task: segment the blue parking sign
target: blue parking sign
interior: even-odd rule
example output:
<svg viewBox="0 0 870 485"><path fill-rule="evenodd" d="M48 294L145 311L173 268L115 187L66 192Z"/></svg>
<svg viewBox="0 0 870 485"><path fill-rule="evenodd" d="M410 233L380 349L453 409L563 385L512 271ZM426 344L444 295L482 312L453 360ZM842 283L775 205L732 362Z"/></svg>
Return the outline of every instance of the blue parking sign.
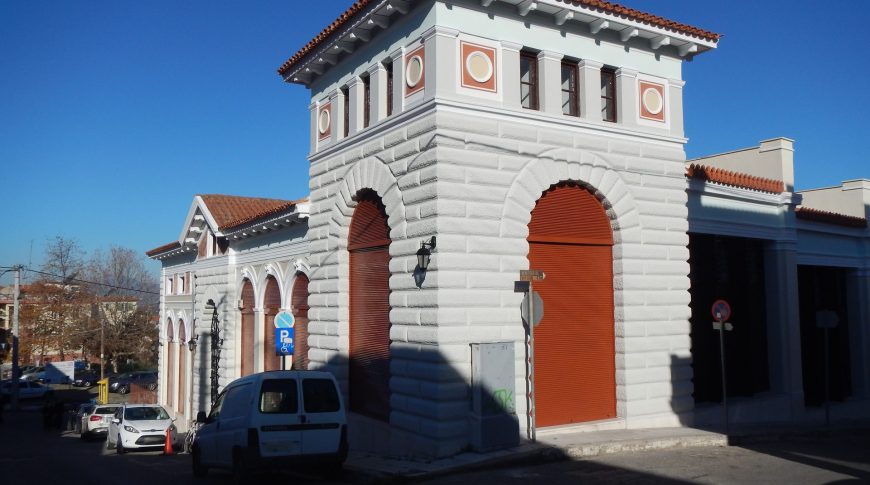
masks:
<svg viewBox="0 0 870 485"><path fill-rule="evenodd" d="M275 328L275 333L276 355L281 356L293 355L295 343L295 328Z"/></svg>

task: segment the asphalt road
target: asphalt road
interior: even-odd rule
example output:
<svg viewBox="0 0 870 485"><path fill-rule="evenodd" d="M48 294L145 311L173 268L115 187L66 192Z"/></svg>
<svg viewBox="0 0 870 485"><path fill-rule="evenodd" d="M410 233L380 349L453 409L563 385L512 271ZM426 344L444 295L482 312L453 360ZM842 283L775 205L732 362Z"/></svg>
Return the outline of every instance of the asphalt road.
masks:
<svg viewBox="0 0 870 485"><path fill-rule="evenodd" d="M723 484L766 483L809 484L852 482L870 483L870 433L864 431L823 438L798 438L745 446L676 449L608 455L580 460L496 467L484 470L449 475L427 481L431 484L542 484L551 485L585 483L700 483ZM161 456L159 451L137 452L120 455L106 449L103 441L82 442L75 433L43 429L40 412L6 412L4 424L0 424L0 483L12 485L42 483L151 485L165 483L230 484L229 474L214 471L204 480L193 479L188 455ZM252 483L310 483L318 485L334 484L315 472L252 477ZM370 483L372 479L346 472L339 483Z"/></svg>

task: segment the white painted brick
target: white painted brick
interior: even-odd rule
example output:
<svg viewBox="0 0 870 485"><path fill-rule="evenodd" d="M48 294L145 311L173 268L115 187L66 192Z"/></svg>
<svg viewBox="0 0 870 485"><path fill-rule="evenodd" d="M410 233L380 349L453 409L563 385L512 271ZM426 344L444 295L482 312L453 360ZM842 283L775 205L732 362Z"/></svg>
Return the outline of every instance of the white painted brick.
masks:
<svg viewBox="0 0 870 485"><path fill-rule="evenodd" d="M513 173L496 170L472 168L465 169L465 182L469 184L492 185L503 186L507 187L512 183L515 177Z"/></svg>
<svg viewBox="0 0 870 485"><path fill-rule="evenodd" d="M498 122L477 117L474 118L462 115L451 113L442 113L438 113L438 124L442 126L448 127L462 133L477 133L495 136L499 135L499 127Z"/></svg>
<svg viewBox="0 0 870 485"><path fill-rule="evenodd" d="M574 134L573 139L575 148L580 148L603 152L608 151L608 142L606 138L587 134Z"/></svg>
<svg viewBox="0 0 870 485"><path fill-rule="evenodd" d="M438 180L443 181L447 181L463 183L466 179L466 173L467 169L462 165L448 162L443 162L433 166Z"/></svg>
<svg viewBox="0 0 870 485"><path fill-rule="evenodd" d="M518 124L507 122L501 122L499 125L501 138L516 140L522 140L534 142L538 142L538 137L537 130L534 129L525 124Z"/></svg>

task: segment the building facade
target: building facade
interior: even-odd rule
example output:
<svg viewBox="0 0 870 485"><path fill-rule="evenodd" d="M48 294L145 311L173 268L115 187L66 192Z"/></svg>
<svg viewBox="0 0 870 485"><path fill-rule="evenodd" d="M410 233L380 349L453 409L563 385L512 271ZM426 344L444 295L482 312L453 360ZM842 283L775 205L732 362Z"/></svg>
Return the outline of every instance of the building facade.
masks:
<svg viewBox="0 0 870 485"><path fill-rule="evenodd" d="M794 192L793 141L775 138L750 149L686 161L682 106L682 61L717 47L717 34L597 0L423 0L360 0L278 69L283 79L310 89L310 198L303 203L262 203L235 222L214 215L227 200L197 197L178 241L148 253L163 262L161 400L187 416L208 408L209 398L235 377L275 367L266 330L276 308L294 312L304 324L296 366L329 370L339 379L350 410L349 433L352 448L388 455L439 457L470 449L485 450L561 429L588 430L712 424L720 417L721 385L710 304L721 297L732 303L734 330L725 336L734 422L819 420L820 336L827 332L838 377L832 382L833 416L841 420L867 415L870 323L870 234L867 229L870 183L861 179L817 191ZM533 277L541 320L531 327L523 322L523 282ZM197 349L182 358L184 341L192 336ZM819 331L817 324L836 320L837 328ZM220 243L210 252L201 245L211 237Z"/></svg>

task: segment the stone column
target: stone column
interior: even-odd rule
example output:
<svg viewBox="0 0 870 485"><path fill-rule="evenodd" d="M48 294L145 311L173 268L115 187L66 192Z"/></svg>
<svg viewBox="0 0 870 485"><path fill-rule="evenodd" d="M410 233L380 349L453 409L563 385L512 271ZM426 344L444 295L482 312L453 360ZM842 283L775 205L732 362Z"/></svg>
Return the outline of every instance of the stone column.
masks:
<svg viewBox="0 0 870 485"><path fill-rule="evenodd" d="M317 129L318 121L318 103L315 101L309 105L310 119L310 154L316 153L318 149L318 127Z"/></svg>
<svg viewBox="0 0 870 485"><path fill-rule="evenodd" d="M405 67L404 60L404 50L400 48L394 51L389 55L392 60L392 69L393 91L392 107L393 115L401 113L404 108L404 71Z"/></svg>
<svg viewBox="0 0 870 485"><path fill-rule="evenodd" d="M849 309L849 332L851 369L852 377L852 394L855 399L870 399L870 268L851 269L847 278L847 301Z"/></svg>
<svg viewBox="0 0 870 485"><path fill-rule="evenodd" d="M627 68L621 68L616 71L616 94L617 116L617 122L625 126L633 126L637 125L638 107L639 102L637 80L638 72Z"/></svg>
<svg viewBox="0 0 870 485"><path fill-rule="evenodd" d="M337 142L343 138L344 132L344 118L343 114L344 102L344 95L340 89L339 89L330 93L329 98L331 105L330 113L331 121L331 136L332 140Z"/></svg>
<svg viewBox="0 0 870 485"><path fill-rule="evenodd" d="M686 82L678 79L669 79L667 84L668 96L666 108L666 116L670 123L670 128L672 136L679 137L684 137L683 94L683 87Z"/></svg>
<svg viewBox="0 0 870 485"><path fill-rule="evenodd" d="M385 118L387 105L386 98L387 92L386 69L379 61L367 69L370 81L370 126L374 125Z"/></svg>
<svg viewBox="0 0 870 485"><path fill-rule="evenodd" d="M351 136L363 129L364 115L364 85L359 77L352 77L348 83L348 94L350 99L349 104L349 113L348 120L349 126L348 135Z"/></svg>
<svg viewBox="0 0 870 485"><path fill-rule="evenodd" d="M585 120L599 122L602 120L601 113L601 80L600 71L604 64L599 62L588 60L582 60L579 64L580 100L581 112L581 117Z"/></svg>
<svg viewBox="0 0 870 485"><path fill-rule="evenodd" d="M254 360L254 372L264 372L264 343L265 313L263 307L257 307L253 309L254 319L254 337L253 342L254 348L254 352L253 356Z"/></svg>
<svg viewBox="0 0 870 485"><path fill-rule="evenodd" d="M772 393L785 394L790 398L792 415L802 410L804 405L802 374L797 262L796 245L794 240L769 241L764 250L764 260L767 312L768 362L770 389Z"/></svg>
<svg viewBox="0 0 870 485"><path fill-rule="evenodd" d="M537 55L538 63L538 71L540 106L540 110L543 112L556 115L562 114L561 97L561 61L563 56L561 54L549 51L542 51Z"/></svg>
<svg viewBox="0 0 870 485"><path fill-rule="evenodd" d="M519 82L520 76L520 61L519 54L523 45L506 41L502 41L502 73L504 100L504 106L508 108L521 109L521 105L520 86Z"/></svg>
<svg viewBox="0 0 870 485"><path fill-rule="evenodd" d="M434 97L444 98L455 94L458 61L457 56L457 38L459 33L457 30L441 26L435 26L422 34L422 39L425 46L424 72L425 84L425 98L430 99Z"/></svg>

